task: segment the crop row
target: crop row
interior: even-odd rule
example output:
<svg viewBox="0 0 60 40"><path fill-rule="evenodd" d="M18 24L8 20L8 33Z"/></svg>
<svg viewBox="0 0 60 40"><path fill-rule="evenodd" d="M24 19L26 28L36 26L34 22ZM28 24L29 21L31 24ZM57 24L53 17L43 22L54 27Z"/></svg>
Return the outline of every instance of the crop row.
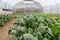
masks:
<svg viewBox="0 0 60 40"><path fill-rule="evenodd" d="M27 16L23 16L18 19L11 27L9 31L10 36L10 40L60 40L60 18L49 18L40 16L32 15L25 15Z"/></svg>
<svg viewBox="0 0 60 40"><path fill-rule="evenodd" d="M11 19L11 16L7 15L0 15L0 26L4 26L5 23Z"/></svg>

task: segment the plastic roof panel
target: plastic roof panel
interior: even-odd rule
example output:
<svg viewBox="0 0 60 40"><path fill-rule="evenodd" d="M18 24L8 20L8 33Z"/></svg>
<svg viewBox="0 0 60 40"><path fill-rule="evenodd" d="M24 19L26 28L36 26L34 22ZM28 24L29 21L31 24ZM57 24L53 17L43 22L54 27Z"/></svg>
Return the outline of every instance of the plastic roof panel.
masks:
<svg viewBox="0 0 60 40"><path fill-rule="evenodd" d="M4 2L4 3L8 1L9 0L0 0Z"/></svg>
<svg viewBox="0 0 60 40"><path fill-rule="evenodd" d="M44 7L52 5L59 4L60 4L60 0L33 0L38 2ZM24 0L0 0L3 2L13 7L18 3Z"/></svg>
<svg viewBox="0 0 60 40"><path fill-rule="evenodd" d="M14 0L13 3L12 1L10 5L12 6L13 5L14 6L18 3L22 1L20 0L16 1L18 0Z"/></svg>
<svg viewBox="0 0 60 40"><path fill-rule="evenodd" d="M53 0L45 0L47 1L49 5L53 5L57 3Z"/></svg>
<svg viewBox="0 0 60 40"><path fill-rule="evenodd" d="M42 0L38 1L40 0L34 0L40 3L43 7L54 5L56 5L56 4L55 0Z"/></svg>
<svg viewBox="0 0 60 40"><path fill-rule="evenodd" d="M60 0L53 0L58 4L60 4Z"/></svg>
<svg viewBox="0 0 60 40"><path fill-rule="evenodd" d="M0 0L3 2L11 6L13 6L18 3L24 0Z"/></svg>
<svg viewBox="0 0 60 40"><path fill-rule="evenodd" d="M45 1L47 0L42 0L38 1L40 0L34 0L40 3L43 7L47 5L49 4Z"/></svg>

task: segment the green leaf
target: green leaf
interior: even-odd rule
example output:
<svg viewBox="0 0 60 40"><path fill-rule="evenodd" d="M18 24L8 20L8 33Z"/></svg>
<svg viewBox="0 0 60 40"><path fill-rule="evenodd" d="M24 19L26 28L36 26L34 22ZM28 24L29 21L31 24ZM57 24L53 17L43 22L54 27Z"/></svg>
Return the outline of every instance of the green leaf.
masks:
<svg viewBox="0 0 60 40"><path fill-rule="evenodd" d="M34 38L34 36L30 34L24 34L23 36L23 40L33 40Z"/></svg>

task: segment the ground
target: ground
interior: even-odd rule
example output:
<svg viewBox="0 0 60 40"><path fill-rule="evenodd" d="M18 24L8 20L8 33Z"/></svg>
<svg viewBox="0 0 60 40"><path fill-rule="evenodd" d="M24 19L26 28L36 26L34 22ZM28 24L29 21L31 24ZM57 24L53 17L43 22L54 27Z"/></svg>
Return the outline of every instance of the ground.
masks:
<svg viewBox="0 0 60 40"><path fill-rule="evenodd" d="M1 27L0 28L0 40L9 40L9 37L8 32L11 26L16 20L14 17L13 19L12 19L8 22L6 22L5 26Z"/></svg>

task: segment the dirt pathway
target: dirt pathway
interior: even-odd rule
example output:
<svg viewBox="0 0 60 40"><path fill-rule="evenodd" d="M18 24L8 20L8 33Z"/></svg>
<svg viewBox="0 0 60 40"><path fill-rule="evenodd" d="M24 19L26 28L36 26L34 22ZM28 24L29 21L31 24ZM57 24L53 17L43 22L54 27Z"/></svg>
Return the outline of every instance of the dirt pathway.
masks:
<svg viewBox="0 0 60 40"><path fill-rule="evenodd" d="M4 27L0 27L0 40L9 40L8 37L9 37L8 33L9 29L11 26L16 20L17 19L11 19L11 21L7 22Z"/></svg>

